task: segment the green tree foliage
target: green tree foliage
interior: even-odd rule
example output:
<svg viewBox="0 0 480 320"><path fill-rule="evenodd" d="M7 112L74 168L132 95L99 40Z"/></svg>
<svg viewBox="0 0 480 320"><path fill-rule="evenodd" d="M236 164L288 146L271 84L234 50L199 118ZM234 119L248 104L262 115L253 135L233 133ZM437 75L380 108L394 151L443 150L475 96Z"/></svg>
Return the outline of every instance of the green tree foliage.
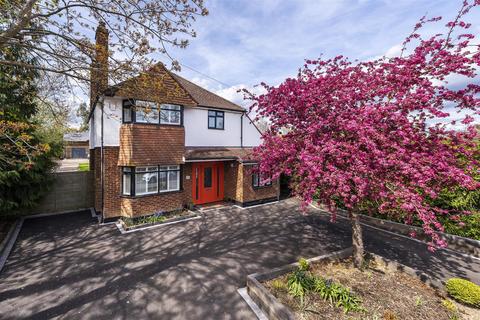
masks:
<svg viewBox="0 0 480 320"><path fill-rule="evenodd" d="M37 85L38 73L32 69L26 69L19 66L8 66L0 65L0 215L7 215L17 213L21 210L35 205L47 189L50 179L48 174L52 171L54 164L53 158L61 152L61 145L48 143L50 141L45 141L39 131L39 123L34 120L38 105L37 92ZM34 63L25 52L14 47L10 47L0 50L0 58L29 63Z"/></svg>
<svg viewBox="0 0 480 320"><path fill-rule="evenodd" d="M89 122L88 124L89 110L86 103L84 102L82 103L81 103L76 111L77 118L78 117L80 118L81 124L79 130L80 131L84 131L88 130Z"/></svg>

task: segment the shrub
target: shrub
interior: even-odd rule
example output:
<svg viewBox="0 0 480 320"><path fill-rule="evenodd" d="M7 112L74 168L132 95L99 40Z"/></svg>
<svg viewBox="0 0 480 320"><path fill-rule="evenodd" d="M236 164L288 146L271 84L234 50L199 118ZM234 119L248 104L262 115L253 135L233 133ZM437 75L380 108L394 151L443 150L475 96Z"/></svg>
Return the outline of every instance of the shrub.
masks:
<svg viewBox="0 0 480 320"><path fill-rule="evenodd" d="M304 302L304 298L307 293L312 292L317 293L323 300L328 301L334 306L343 308L344 313L348 313L350 311L365 311L365 309L361 307L361 299L354 294L350 292L350 290L340 284L314 276L308 271L310 267L308 261L304 259L299 259L299 266L287 277L287 287L288 293L294 297L300 298L300 303L303 307ZM282 282L279 280L275 280L272 284L273 289L278 285L273 283L276 281Z"/></svg>
<svg viewBox="0 0 480 320"><path fill-rule="evenodd" d="M458 278L450 278L446 283L446 289L449 295L458 301L467 305L475 307L480 308L480 287L474 283L467 280L462 279Z"/></svg>

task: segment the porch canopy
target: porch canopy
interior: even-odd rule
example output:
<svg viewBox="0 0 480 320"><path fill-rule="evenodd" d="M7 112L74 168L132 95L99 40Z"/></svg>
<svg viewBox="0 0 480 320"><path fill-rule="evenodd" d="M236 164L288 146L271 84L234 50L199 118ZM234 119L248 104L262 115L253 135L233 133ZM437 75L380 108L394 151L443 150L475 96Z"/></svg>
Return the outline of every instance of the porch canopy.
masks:
<svg viewBox="0 0 480 320"><path fill-rule="evenodd" d="M188 162L216 161L238 161L242 163L253 163L257 162L253 158L253 148L233 147L185 147L185 161Z"/></svg>

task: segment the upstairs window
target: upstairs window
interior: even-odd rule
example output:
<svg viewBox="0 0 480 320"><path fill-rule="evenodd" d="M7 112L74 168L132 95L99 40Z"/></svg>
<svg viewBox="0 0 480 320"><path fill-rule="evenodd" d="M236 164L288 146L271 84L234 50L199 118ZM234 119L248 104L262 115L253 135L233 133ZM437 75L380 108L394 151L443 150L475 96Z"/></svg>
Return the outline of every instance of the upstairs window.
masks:
<svg viewBox="0 0 480 320"><path fill-rule="evenodd" d="M123 100L123 106L122 119L123 123L139 123L158 124L175 125L179 126L183 124L183 111L182 106L170 104L161 104L159 109L157 104L150 101L135 100L129 99L131 100Z"/></svg>
<svg viewBox="0 0 480 320"><path fill-rule="evenodd" d="M161 106L160 117L160 124L180 125L181 123L181 107L177 105L166 104L162 104Z"/></svg>
<svg viewBox="0 0 480 320"><path fill-rule="evenodd" d="M152 102L142 101L138 101L137 99L135 106L135 122L140 123L159 123L159 112L156 104Z"/></svg>
<svg viewBox="0 0 480 320"><path fill-rule="evenodd" d="M222 111L217 111L209 110L208 113L208 129L213 129L224 130L224 112Z"/></svg>

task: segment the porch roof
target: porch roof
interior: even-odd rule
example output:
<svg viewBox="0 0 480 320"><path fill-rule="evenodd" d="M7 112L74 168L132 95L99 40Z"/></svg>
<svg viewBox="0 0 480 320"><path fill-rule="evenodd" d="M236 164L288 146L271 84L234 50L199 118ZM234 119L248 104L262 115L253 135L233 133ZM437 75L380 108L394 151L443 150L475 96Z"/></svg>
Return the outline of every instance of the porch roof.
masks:
<svg viewBox="0 0 480 320"><path fill-rule="evenodd" d="M241 162L254 162L256 161L252 158L253 148L231 147L186 147L185 150L186 151L185 156L186 162L191 162L205 160L235 160Z"/></svg>

